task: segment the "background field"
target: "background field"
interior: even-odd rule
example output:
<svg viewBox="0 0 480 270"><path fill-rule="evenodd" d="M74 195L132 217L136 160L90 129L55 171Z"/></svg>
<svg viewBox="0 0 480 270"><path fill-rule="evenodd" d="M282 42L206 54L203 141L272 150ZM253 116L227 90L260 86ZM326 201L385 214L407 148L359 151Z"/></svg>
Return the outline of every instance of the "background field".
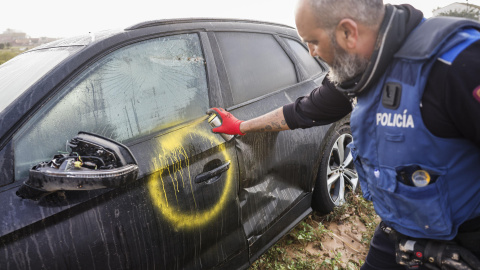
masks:
<svg viewBox="0 0 480 270"><path fill-rule="evenodd" d="M0 49L0 65L6 62L17 55L21 53L20 49L15 47L11 47L13 48L4 49Z"/></svg>

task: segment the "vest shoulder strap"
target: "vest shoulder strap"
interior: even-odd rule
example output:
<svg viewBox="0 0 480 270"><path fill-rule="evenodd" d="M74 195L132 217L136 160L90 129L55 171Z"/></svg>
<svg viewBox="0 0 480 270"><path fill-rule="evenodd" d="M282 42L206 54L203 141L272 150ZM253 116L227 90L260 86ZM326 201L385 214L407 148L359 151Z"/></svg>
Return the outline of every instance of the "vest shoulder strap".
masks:
<svg viewBox="0 0 480 270"><path fill-rule="evenodd" d="M446 64L451 65L451 64L460 53L470 45L479 40L480 40L480 33L478 30L474 29L467 29L462 32L463 36L464 35L468 37L462 42L457 45L439 57L439 60L445 63Z"/></svg>
<svg viewBox="0 0 480 270"><path fill-rule="evenodd" d="M435 17L426 20L417 27L409 36L400 49L393 57L414 60L426 60L436 55L443 46L446 41L453 37L454 40L450 40L451 48L463 42L465 38L459 36L455 37L455 35L459 30L471 28L480 30L480 23L472 20L452 17ZM457 37L458 41L454 41Z"/></svg>

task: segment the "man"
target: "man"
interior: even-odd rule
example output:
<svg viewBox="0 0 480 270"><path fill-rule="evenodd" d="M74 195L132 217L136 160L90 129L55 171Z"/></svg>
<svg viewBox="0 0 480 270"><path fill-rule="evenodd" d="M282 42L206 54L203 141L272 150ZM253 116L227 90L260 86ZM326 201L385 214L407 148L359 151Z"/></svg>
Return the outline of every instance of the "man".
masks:
<svg viewBox="0 0 480 270"><path fill-rule="evenodd" d="M296 11L296 24L299 35L307 45L312 56L321 58L331 67L330 72L320 88L314 89L310 95L298 99L293 103L251 120L241 121L222 109L213 108L207 113L216 113L223 119L222 126L215 128L214 132L238 135L261 131L278 131L327 124L340 119L352 111L351 101L356 97L357 103L350 119L354 141L351 148L365 198L372 201L382 221L371 242L371 248L362 269L405 269L404 265L418 269L441 269L480 269L479 261L475 257L480 258L480 173L476 167L480 162L480 88L480 24L470 21L451 19L431 19L424 21L422 13L408 5L397 6L383 5L382 0L299 0Z"/></svg>

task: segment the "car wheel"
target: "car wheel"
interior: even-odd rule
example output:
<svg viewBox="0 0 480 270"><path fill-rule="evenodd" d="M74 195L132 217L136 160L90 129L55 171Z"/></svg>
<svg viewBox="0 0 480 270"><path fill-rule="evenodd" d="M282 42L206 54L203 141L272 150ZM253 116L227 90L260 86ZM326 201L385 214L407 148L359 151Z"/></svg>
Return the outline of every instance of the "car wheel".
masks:
<svg viewBox="0 0 480 270"><path fill-rule="evenodd" d="M337 206L344 204L346 197L349 192L355 192L358 186L358 176L353 164L353 157L347 145L353 141L349 124L339 122L331 128L327 134L322 145L321 152L321 159L320 166L313 193L312 208L320 214L326 214L330 212Z"/></svg>

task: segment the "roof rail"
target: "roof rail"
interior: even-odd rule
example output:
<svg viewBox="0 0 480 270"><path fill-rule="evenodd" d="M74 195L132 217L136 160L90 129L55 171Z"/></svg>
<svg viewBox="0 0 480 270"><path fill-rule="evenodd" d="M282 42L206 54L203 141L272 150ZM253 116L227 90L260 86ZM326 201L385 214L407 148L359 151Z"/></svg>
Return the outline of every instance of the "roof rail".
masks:
<svg viewBox="0 0 480 270"><path fill-rule="evenodd" d="M126 31L156 26L167 25L171 24L184 23L210 22L239 22L257 24L262 24L267 25L287 27L292 29L296 29L293 27L285 24L269 22L252 20L246 19L239 19L217 18L178 18L176 19L167 19L155 20L147 21L136 24L129 27L125 28Z"/></svg>

